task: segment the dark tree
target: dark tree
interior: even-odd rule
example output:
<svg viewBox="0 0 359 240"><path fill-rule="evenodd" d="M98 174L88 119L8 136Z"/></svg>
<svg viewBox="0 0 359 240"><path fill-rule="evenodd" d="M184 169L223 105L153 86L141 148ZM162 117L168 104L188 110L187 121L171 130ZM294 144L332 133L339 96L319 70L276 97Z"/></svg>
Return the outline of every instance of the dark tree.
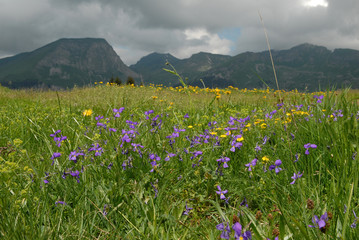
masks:
<svg viewBox="0 0 359 240"><path fill-rule="evenodd" d="M135 85L135 81L133 77L130 76L127 78L126 85L133 85L131 84Z"/></svg>
<svg viewBox="0 0 359 240"><path fill-rule="evenodd" d="M122 82L119 77L116 77L115 82L119 87L122 83Z"/></svg>

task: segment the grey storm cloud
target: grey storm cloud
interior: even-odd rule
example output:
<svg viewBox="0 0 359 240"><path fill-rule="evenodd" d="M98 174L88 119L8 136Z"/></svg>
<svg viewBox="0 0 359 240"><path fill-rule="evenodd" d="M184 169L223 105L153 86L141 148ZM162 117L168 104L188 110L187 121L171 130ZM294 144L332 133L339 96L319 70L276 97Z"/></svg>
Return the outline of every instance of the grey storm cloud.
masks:
<svg viewBox="0 0 359 240"><path fill-rule="evenodd" d="M327 6L310 7L305 4L311 0L259 0L255 1L251 0L179 0L175 1L161 0L144 1L132 0L70 0L0 0L0 56L16 54L25 51L30 51L43 45L63 37L99 37L104 38L108 41L127 64L135 63L141 57L155 51L160 52L168 52L180 58L187 57L194 53L201 51L234 55L246 51L261 51L266 49L266 45L264 33L258 13L262 15L272 49L286 49L305 42L321 45L331 48L359 48L359 0L322 0ZM236 34L231 37L219 34L225 30L230 31L237 28Z"/></svg>

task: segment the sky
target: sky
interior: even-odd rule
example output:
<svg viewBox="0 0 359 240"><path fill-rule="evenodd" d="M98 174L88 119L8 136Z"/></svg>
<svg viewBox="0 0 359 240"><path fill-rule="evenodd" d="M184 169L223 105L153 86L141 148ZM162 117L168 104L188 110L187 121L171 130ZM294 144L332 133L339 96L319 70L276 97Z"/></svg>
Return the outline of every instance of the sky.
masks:
<svg viewBox="0 0 359 240"><path fill-rule="evenodd" d="M271 49L279 50L287 49L303 43L308 43L324 46L331 50L335 48L346 48L359 49L359 0L353 0L173 0L0 0L0 58L34 50L60 38L77 38L90 37L106 39L125 63L129 65L136 63L140 58L153 52L169 53L178 58L187 58L200 51L233 56L246 51L258 52L268 50L263 26L259 14L262 16L264 26L268 36Z"/></svg>

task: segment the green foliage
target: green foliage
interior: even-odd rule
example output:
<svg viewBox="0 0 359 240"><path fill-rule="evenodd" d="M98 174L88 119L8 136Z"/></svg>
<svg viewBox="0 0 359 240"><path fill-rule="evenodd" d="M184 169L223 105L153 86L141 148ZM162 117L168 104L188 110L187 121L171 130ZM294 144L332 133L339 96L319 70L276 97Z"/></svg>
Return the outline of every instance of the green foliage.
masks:
<svg viewBox="0 0 359 240"><path fill-rule="evenodd" d="M269 90L208 89L188 88L138 87L129 86L111 87L101 85L94 88L76 89L69 91L13 91L0 86L0 237L7 239L217 239L222 232L215 227L223 221L231 227L238 220L244 229L251 232L254 239L274 238L273 233L279 233L279 239L355 239L359 232L353 225L358 221L353 212L358 212L359 201L358 184L359 110L356 91L314 93L280 92L285 104L277 105L278 91ZM330 212L325 229L311 228L313 215L319 216ZM282 160L281 171L268 170L278 159ZM226 200L219 198L217 185L228 191L225 195ZM291 185L293 173L304 174ZM224 157L229 157L228 168L221 162ZM307 155L305 146L309 143L314 144ZM314 200L313 208L307 206L307 199ZM249 165L255 157L258 161L249 169ZM242 143L233 150L232 147L237 143ZM81 153L74 158L74 152ZM52 136L58 130L62 131Z"/></svg>

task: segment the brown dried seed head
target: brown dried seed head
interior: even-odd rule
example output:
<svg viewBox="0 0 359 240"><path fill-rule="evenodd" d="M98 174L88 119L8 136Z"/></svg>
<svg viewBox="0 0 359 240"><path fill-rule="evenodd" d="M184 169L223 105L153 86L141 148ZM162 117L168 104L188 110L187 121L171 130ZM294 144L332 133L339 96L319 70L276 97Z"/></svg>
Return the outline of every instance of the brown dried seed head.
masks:
<svg viewBox="0 0 359 240"><path fill-rule="evenodd" d="M278 237L280 233L279 229L275 228L274 228L272 232L272 235L277 237L277 235Z"/></svg>
<svg viewBox="0 0 359 240"><path fill-rule="evenodd" d="M262 213L259 209L256 213L256 216L255 216L257 220L261 220L262 214Z"/></svg>
<svg viewBox="0 0 359 240"><path fill-rule="evenodd" d="M240 220L238 216L237 215L233 215L233 224L237 223L235 222L240 222Z"/></svg>
<svg viewBox="0 0 359 240"><path fill-rule="evenodd" d="M310 209L314 209L314 207L315 205L313 200L309 199L307 201L307 208Z"/></svg>
<svg viewBox="0 0 359 240"><path fill-rule="evenodd" d="M269 220L273 220L273 216L270 212L267 216L268 221Z"/></svg>
<svg viewBox="0 0 359 240"><path fill-rule="evenodd" d="M333 218L333 214L332 213L328 211L327 213L329 221L330 220Z"/></svg>

